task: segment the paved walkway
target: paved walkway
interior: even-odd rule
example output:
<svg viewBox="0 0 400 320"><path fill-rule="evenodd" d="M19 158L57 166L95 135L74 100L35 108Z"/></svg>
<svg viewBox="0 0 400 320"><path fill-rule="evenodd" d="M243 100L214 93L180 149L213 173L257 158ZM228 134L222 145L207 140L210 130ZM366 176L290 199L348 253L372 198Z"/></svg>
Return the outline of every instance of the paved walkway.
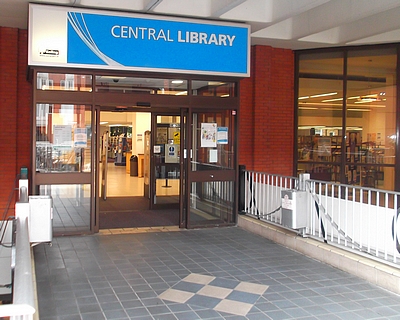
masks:
<svg viewBox="0 0 400 320"><path fill-rule="evenodd" d="M400 319L400 297L370 284L356 277L311 259L237 227L193 230L170 231L159 229L152 232L121 233L115 232L87 236L61 237L55 238L52 246L39 245L34 248L40 320L69 319L183 319L325 319Z"/></svg>

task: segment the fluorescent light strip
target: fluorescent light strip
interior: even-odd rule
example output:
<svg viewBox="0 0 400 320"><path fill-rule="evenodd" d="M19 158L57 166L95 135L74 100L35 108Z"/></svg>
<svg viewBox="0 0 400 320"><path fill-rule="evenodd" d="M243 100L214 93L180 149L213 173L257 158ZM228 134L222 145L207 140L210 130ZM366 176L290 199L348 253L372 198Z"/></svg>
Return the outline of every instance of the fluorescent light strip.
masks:
<svg viewBox="0 0 400 320"><path fill-rule="evenodd" d="M342 98L337 98L333 99L323 100L320 102L328 102L337 101L341 101L344 99Z"/></svg>
<svg viewBox="0 0 400 320"><path fill-rule="evenodd" d="M314 105L322 107L322 108L326 106L336 106L340 107L344 106L341 104L329 103L323 104L320 102L302 102L298 105L305 106ZM368 105L368 107L375 108L384 108L387 106L383 105ZM354 104L347 104L348 107L353 106L353 107L357 107L358 105L356 101Z"/></svg>
<svg viewBox="0 0 400 320"><path fill-rule="evenodd" d="M347 109L347 111L354 111L365 112L369 112L372 110L368 109L364 109L360 108L358 109Z"/></svg>
<svg viewBox="0 0 400 320"><path fill-rule="evenodd" d="M304 97L299 97L298 100L307 99L311 97L309 96L302 96Z"/></svg>
<svg viewBox="0 0 400 320"><path fill-rule="evenodd" d="M175 94L176 95L187 95L187 91L181 91Z"/></svg>
<svg viewBox="0 0 400 320"><path fill-rule="evenodd" d="M319 97L330 96L338 94L337 92L333 92L329 93L326 93L314 95L311 95L310 98L315 98Z"/></svg>

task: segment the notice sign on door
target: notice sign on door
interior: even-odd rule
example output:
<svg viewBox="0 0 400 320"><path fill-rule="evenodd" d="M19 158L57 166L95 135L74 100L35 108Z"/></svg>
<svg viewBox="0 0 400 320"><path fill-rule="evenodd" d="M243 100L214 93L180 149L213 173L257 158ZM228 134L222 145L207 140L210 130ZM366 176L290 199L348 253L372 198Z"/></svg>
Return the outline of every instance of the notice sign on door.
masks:
<svg viewBox="0 0 400 320"><path fill-rule="evenodd" d="M217 130L217 144L228 144L228 127L218 127Z"/></svg>
<svg viewBox="0 0 400 320"><path fill-rule="evenodd" d="M74 133L74 147L79 148L87 148L87 129L85 128L75 128Z"/></svg>
<svg viewBox="0 0 400 320"><path fill-rule="evenodd" d="M216 144L217 124L215 123L201 123L201 147L216 147L217 142Z"/></svg>
<svg viewBox="0 0 400 320"><path fill-rule="evenodd" d="M180 144L180 131L176 131L178 132L175 132L173 136L174 144Z"/></svg>
<svg viewBox="0 0 400 320"><path fill-rule="evenodd" d="M54 125L53 128L53 139L54 147L63 148L72 148L72 129L71 125Z"/></svg>
<svg viewBox="0 0 400 320"><path fill-rule="evenodd" d="M165 163L178 163L179 161L179 145L173 144L166 144L165 147Z"/></svg>

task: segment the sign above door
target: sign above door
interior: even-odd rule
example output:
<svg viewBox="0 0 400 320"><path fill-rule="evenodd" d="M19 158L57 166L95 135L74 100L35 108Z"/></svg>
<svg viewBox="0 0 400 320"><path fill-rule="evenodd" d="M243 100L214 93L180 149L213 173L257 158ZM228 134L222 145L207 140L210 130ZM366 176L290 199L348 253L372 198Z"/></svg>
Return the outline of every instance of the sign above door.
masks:
<svg viewBox="0 0 400 320"><path fill-rule="evenodd" d="M250 76L250 28L247 24L219 23L211 21L149 15L130 14L125 12L113 12L56 6L30 4L29 17L29 44L28 61L29 65L52 66L158 72L200 74L245 77Z"/></svg>

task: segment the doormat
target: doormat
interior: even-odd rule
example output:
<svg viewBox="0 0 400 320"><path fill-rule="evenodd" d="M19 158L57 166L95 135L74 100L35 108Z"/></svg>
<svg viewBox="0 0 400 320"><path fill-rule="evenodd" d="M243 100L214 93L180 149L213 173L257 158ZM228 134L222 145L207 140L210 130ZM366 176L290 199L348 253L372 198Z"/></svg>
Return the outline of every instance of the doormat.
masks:
<svg viewBox="0 0 400 320"><path fill-rule="evenodd" d="M99 219L99 225L100 229L130 228L148 227L157 226L175 226L179 224L179 209L168 209L166 210L141 210L126 212L100 212Z"/></svg>
<svg viewBox="0 0 400 320"><path fill-rule="evenodd" d="M109 212L124 211L149 210L149 199L142 197L136 196L134 197L108 197L106 200L100 199L100 212Z"/></svg>

